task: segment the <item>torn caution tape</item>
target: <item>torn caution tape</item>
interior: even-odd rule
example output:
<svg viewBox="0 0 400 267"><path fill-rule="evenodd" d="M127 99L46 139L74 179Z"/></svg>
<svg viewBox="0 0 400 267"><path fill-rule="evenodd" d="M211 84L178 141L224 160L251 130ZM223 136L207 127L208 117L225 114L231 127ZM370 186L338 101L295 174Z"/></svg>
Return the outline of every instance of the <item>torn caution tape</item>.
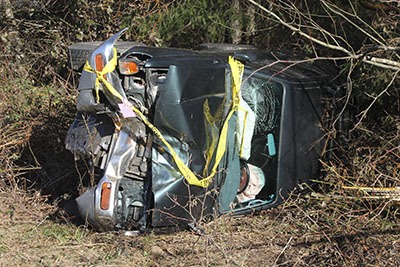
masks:
<svg viewBox="0 0 400 267"><path fill-rule="evenodd" d="M400 187L384 188L373 187L353 186L342 186L343 189L348 190L355 192L361 193L363 198L370 199L384 199L396 201L400 201Z"/></svg>

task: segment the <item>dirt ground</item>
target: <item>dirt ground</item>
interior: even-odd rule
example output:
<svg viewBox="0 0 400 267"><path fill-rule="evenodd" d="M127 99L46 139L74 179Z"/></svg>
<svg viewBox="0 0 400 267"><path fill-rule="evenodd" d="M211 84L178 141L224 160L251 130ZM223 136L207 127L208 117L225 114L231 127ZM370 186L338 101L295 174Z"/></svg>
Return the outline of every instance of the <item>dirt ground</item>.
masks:
<svg viewBox="0 0 400 267"><path fill-rule="evenodd" d="M68 70L67 47L76 41L99 40L114 32L115 22L123 17L130 22L137 14L146 24L132 29L133 40L139 40L134 31L144 28L142 37L158 45L169 40L163 40L153 20L160 15L167 15L168 5L192 2L197 5L196 1L102 1L101 6L88 4L91 1L0 1L0 7L10 5L0 20L0 106L0 266L400 266L400 194L387 198L371 197L361 192L347 192L345 186L400 189L400 149L399 44L399 10L394 1L387 1L385 10L364 8L365 1L336 1L339 6L352 8L336 17L337 7L328 12L325 6L320 13L294 13L285 4L318 10L306 3L331 2L335 1L269 1L295 23L299 19L305 23L296 28L308 30L303 37L289 29L285 32L280 24L261 13L259 31L254 37L261 38L260 44L300 50L321 57L335 55L337 51L323 52L304 36L319 37L349 48L355 56L367 59L370 55L383 61L377 65L364 65L352 59L340 67L349 86L345 102L349 109L350 122L357 123L342 140L338 154L325 161L321 161L324 174L315 189L301 195L294 195L283 204L273 209L242 217L224 216L209 222L201 222L198 231L163 229L154 229L142 235L128 235L123 232L99 233L84 224L78 224L63 211L59 202L69 199L83 188L84 172L78 173L72 154L65 150L64 139L76 112L76 85L79 77ZM185 27L180 34L170 30L181 45L201 41L190 34L179 40L188 29L199 31L196 27ZM171 30L177 26L176 13L183 20L193 18L192 13L180 14L182 7L168 16ZM321 20L326 29L335 28L335 34L330 39L312 23ZM364 13L367 20L352 15L354 6ZM152 4L159 8L154 17L147 15ZM336 131L328 131L327 135L335 140ZM368 32L355 30L362 24ZM116 5L121 12L109 13ZM209 20L205 28L213 26ZM130 8L119 8L126 3ZM377 67L387 62L394 64ZM341 109L345 116L348 109Z"/></svg>
<svg viewBox="0 0 400 267"><path fill-rule="evenodd" d="M340 208L341 202L348 203L348 200L338 199L328 195L322 197L318 194L310 194L295 197L279 207L262 213L241 217L234 217L225 216L201 225L202 234L197 234L192 231L172 231L165 233L154 231L138 236L128 236L122 232L98 233L84 226L72 224L67 218L63 218L58 208L44 203L44 199L38 195L30 196L23 192L1 192L0 199L0 266L194 266L400 266L400 227L398 221L390 214L396 207L395 203L378 203L372 212L351 209L345 204Z"/></svg>
<svg viewBox="0 0 400 267"><path fill-rule="evenodd" d="M339 159L334 163L325 162L323 168L326 176L317 183L317 190L301 195L294 195L283 204L273 209L243 217L224 216L213 221L200 223L201 230L197 233L188 230L179 232L154 230L140 236L128 236L121 232L98 233L84 225L78 225L61 210L59 200L70 197L79 186L79 178L71 154L66 153L63 142L68 126L68 116L60 111L72 106L67 99L57 103L49 113L25 104L31 102L45 110L55 101L49 88L26 87L23 83L18 91L23 97L16 94L13 83L7 94L0 94L0 122L2 126L0 150L0 266L307 266L400 266L400 229L399 196L386 199L366 199L364 195L344 191L344 185L367 185L379 187L398 187L400 174L399 155L399 136L394 129L383 139L385 132L370 133L364 130L351 151L347 150L340 155L349 154L347 161ZM9 106L15 108L11 114ZM2 90L9 88L2 85Z"/></svg>

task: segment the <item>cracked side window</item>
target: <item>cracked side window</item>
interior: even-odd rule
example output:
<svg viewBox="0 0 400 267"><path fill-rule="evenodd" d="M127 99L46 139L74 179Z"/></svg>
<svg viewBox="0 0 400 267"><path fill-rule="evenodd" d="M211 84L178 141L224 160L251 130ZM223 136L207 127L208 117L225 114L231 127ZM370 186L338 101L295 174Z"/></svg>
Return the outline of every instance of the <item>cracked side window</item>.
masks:
<svg viewBox="0 0 400 267"><path fill-rule="evenodd" d="M282 112L281 112L283 92L283 84L271 80L267 77L257 76L255 75L248 77L245 72L241 89L242 98L249 106L255 115L255 121L253 137L251 143L251 155L247 162L250 167L250 172L254 172L258 177L263 176L264 182L262 189L257 195L254 201L265 201L273 199L276 192L276 186L279 148L280 124Z"/></svg>

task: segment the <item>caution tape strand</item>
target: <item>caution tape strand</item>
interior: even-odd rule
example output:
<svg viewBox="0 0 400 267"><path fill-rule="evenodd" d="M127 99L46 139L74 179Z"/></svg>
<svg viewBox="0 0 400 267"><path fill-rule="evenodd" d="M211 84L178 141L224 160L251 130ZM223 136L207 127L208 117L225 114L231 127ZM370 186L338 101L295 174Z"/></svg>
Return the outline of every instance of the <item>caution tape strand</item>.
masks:
<svg viewBox="0 0 400 267"><path fill-rule="evenodd" d="M209 175L200 179L183 161L178 155L156 126L154 126L140 110L131 105L132 110L166 147L180 172L190 185L206 188L211 184L213 178L217 172L218 166L226 150L226 144L229 122L232 116L239 108L239 94L241 81L244 67L242 63L229 56L228 61L230 66L232 75L232 106L225 120L221 130L216 152L214 165ZM94 70L87 60L83 70L96 74L96 80L95 85L97 101L99 101L99 93L100 83L103 83L106 88L109 92L123 103L130 103L105 79L105 74L112 72L116 68L117 62L117 53L114 47L114 56L101 71Z"/></svg>

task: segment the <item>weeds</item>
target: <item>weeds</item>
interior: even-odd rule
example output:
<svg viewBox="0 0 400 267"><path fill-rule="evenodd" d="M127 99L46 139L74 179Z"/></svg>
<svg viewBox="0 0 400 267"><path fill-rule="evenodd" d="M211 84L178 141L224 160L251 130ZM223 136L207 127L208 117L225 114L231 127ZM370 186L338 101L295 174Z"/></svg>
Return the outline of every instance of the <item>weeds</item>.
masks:
<svg viewBox="0 0 400 267"><path fill-rule="evenodd" d="M77 40L99 40L123 25L128 26L151 19L152 23L139 29L140 25L130 28L131 39L140 35L147 42L157 44L182 41L175 38L190 33L190 25L174 37L167 29L175 29L176 25L163 25L161 29L155 27L159 21L155 3L168 10L167 1L149 1L130 3L131 7L146 7L131 12L118 2L102 1L100 7L90 5L88 1L28 1L16 1L22 6L15 10L13 22L3 16L1 9L0 48L2 65L0 72L0 265L33 266L128 266L221 266L225 265L252 266L400 266L399 202L395 197L381 198L359 189L361 187L392 188L400 185L400 127L398 92L398 81L379 98L375 98L383 90L392 76L389 72L362 67L358 77L353 80L357 100L359 119L364 115L360 112L376 101L356 129L350 133L347 141L332 160L323 162L325 178L317 183L308 194L294 195L279 207L250 216L234 218L226 216L200 225L204 230L200 236L189 232L128 237L118 233L97 233L84 227L70 224L70 218L59 216L57 204L73 198L79 181L72 155L65 151L63 141L74 112L74 92L70 85L73 77L68 71L66 47ZM384 33L393 37L398 30L396 17L386 14L375 20L380 28L388 30ZM221 23L205 30L209 22L195 18L194 23L202 26L201 31L196 28L199 39L204 38L204 31L230 31ZM274 38L281 40L282 34L276 34L271 26L266 37L258 33L261 45ZM174 15L186 5L190 5L185 14L196 15L196 7L185 0L185 4L169 11ZM162 19L162 23L173 23L173 15ZM179 25L190 24L191 18L182 18ZM191 38L186 44L194 44L197 39ZM307 44L306 48L313 53L315 48ZM210 40L219 40L219 35L212 35ZM386 29L384 19L391 19ZM88 19L93 13L98 20ZM304 44L300 40L291 45ZM165 30L164 37L157 32Z"/></svg>

